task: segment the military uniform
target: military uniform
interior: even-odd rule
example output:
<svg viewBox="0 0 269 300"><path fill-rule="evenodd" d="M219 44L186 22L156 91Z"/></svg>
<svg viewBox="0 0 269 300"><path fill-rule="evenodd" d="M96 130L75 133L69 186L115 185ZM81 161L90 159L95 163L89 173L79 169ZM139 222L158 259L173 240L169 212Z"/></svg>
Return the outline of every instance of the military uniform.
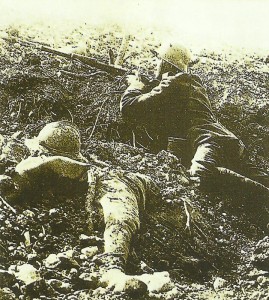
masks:
<svg viewBox="0 0 269 300"><path fill-rule="evenodd" d="M220 123L212 111L212 108L205 89L199 77L195 75L188 74L184 72L180 72L176 74L170 73L163 74L161 81L156 80L151 84L146 86L142 89L136 89L128 88L121 98L121 110L124 118L139 126L143 125L146 133L140 135L144 137L138 142L152 151L159 151L162 149L167 149L168 138L171 137L187 139L187 151L191 160L190 172L192 176L205 177L212 174L217 167L225 167L236 171L240 173L242 170L242 160L245 160L246 154L245 146L242 141ZM245 174L255 180L260 180L268 184L268 176L264 173L256 168L251 167L244 170ZM139 135L135 138L139 139Z"/></svg>

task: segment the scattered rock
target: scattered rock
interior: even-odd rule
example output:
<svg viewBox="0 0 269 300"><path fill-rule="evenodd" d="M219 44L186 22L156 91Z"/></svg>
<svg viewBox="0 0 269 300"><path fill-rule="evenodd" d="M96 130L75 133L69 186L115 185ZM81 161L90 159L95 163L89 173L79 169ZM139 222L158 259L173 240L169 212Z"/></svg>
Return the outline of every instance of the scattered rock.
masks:
<svg viewBox="0 0 269 300"><path fill-rule="evenodd" d="M264 275L264 276L268 276L269 274L269 272L268 271L260 270L255 268L249 272L248 276L251 277L256 277Z"/></svg>
<svg viewBox="0 0 269 300"><path fill-rule="evenodd" d="M216 277L218 278L215 278L213 285L215 291L218 291L222 289L227 285L227 281L224 279L220 277Z"/></svg>
<svg viewBox="0 0 269 300"><path fill-rule="evenodd" d="M87 247L82 249L81 252L84 255L88 258L91 258L98 253L98 249L99 250L97 246L93 246L91 247Z"/></svg>
<svg viewBox="0 0 269 300"><path fill-rule="evenodd" d="M54 269L54 268L58 267L61 263L61 261L59 257L55 254L51 254L45 259L44 263L46 268Z"/></svg>
<svg viewBox="0 0 269 300"><path fill-rule="evenodd" d="M15 283L15 275L8 271L0 269L0 288L9 287Z"/></svg>
<svg viewBox="0 0 269 300"><path fill-rule="evenodd" d="M27 231L24 233L25 241L25 246L28 247L31 245L31 238L30 233L31 232Z"/></svg>
<svg viewBox="0 0 269 300"><path fill-rule="evenodd" d="M68 250L64 252L59 253L56 255L60 258L72 258L74 254L74 250L70 249L71 250Z"/></svg>
<svg viewBox="0 0 269 300"><path fill-rule="evenodd" d="M102 287L99 287L93 291L93 295L97 295L95 296L101 295L99 296L107 294L107 289L106 289Z"/></svg>
<svg viewBox="0 0 269 300"><path fill-rule="evenodd" d="M63 268L61 269L68 268L76 267L80 266L78 264L73 258L74 251L73 250L70 250L56 254L51 254L44 260L44 264L46 268L54 269L57 268Z"/></svg>
<svg viewBox="0 0 269 300"><path fill-rule="evenodd" d="M64 282L60 280L54 279L49 279L51 280L47 280L47 284L51 286L52 288L61 293L66 294L71 292L72 290L72 285L69 283Z"/></svg>
<svg viewBox="0 0 269 300"><path fill-rule="evenodd" d="M141 269L144 273L153 274L154 272L154 270L147 265L144 261L141 261L140 263L140 267Z"/></svg>
<svg viewBox="0 0 269 300"><path fill-rule="evenodd" d="M69 277L71 281L72 281L76 280L79 274L78 270L75 268L71 268L70 272L69 273Z"/></svg>
<svg viewBox="0 0 269 300"><path fill-rule="evenodd" d="M13 300L17 299L14 293L8 288L1 288L0 291L0 299L3 300Z"/></svg>
<svg viewBox="0 0 269 300"><path fill-rule="evenodd" d="M32 253L27 255L27 259L29 263L33 262L37 262L35 261L39 258L38 257L36 253Z"/></svg>
<svg viewBox="0 0 269 300"><path fill-rule="evenodd" d="M60 263L59 267L63 269L66 269L79 267L79 265L77 261L71 257L59 255L58 258L59 258L61 263Z"/></svg>
<svg viewBox="0 0 269 300"><path fill-rule="evenodd" d="M127 281L123 290L123 292L124 292L132 296L138 297L146 294L148 289L147 285L142 281L137 279L138 278L132 277Z"/></svg>
<svg viewBox="0 0 269 300"><path fill-rule="evenodd" d="M173 287L171 290L166 293L166 298L169 299L180 299L182 298L180 294L181 294L177 287Z"/></svg>
<svg viewBox="0 0 269 300"><path fill-rule="evenodd" d="M269 271L269 236L266 236L256 244L254 252L252 256L252 260L253 264L254 265L258 268L262 269L263 270Z"/></svg>
<svg viewBox="0 0 269 300"><path fill-rule="evenodd" d="M21 291L27 296L28 296L28 300L30 297L30 299L39 298L41 293L47 289L46 283L44 279L40 279L40 280L34 282L30 282L32 283L20 287Z"/></svg>
<svg viewBox="0 0 269 300"><path fill-rule="evenodd" d="M32 211L28 209L26 210L24 210L23 213L26 217L31 218L33 218L35 215L36 214Z"/></svg>
<svg viewBox="0 0 269 300"><path fill-rule="evenodd" d="M89 289L96 288L98 283L98 274L94 272L92 273L82 273L79 277L78 283L78 287L83 288L87 288Z"/></svg>
<svg viewBox="0 0 269 300"><path fill-rule="evenodd" d="M59 212L59 209L55 208L53 208L49 210L49 214L50 216L55 215Z"/></svg>
<svg viewBox="0 0 269 300"><path fill-rule="evenodd" d="M96 236L88 236L84 234L81 234L79 238L81 246L83 247L90 246L98 246L103 244L103 239Z"/></svg>
<svg viewBox="0 0 269 300"><path fill-rule="evenodd" d="M269 278L264 276L260 276L257 278L257 282L262 286L265 287L269 287Z"/></svg>

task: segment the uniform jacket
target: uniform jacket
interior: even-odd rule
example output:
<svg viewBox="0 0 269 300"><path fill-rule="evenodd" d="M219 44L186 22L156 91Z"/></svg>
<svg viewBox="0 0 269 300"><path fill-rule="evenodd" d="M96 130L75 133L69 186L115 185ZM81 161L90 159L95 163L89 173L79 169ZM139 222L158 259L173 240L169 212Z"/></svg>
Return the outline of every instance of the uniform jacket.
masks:
<svg viewBox="0 0 269 300"><path fill-rule="evenodd" d="M231 132L222 125L218 121L212 110L211 104L201 80L198 76L182 72L175 75L170 73L165 75L160 81L155 80L152 84L147 85L144 89L127 90L123 95L121 101L122 112L123 118L136 124L143 125L147 133L141 143L152 150L157 150L166 149L168 137L173 137L186 138L193 155L199 145L205 143L215 143L228 152L236 153L240 154L244 148L243 143Z"/></svg>

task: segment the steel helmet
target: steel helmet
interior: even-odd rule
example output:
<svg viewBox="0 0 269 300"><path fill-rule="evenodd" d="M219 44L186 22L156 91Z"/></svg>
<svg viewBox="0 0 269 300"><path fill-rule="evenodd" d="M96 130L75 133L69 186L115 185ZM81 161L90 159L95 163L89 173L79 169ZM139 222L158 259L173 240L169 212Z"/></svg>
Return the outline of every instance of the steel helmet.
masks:
<svg viewBox="0 0 269 300"><path fill-rule="evenodd" d="M59 121L57 122L53 122L48 124L41 130L36 139L40 146L44 147L46 149L51 153L57 155L65 156L73 159L77 159L81 160L86 161L86 157L85 159L80 152L81 150L81 142L80 133L78 127L74 124L70 122L66 121Z"/></svg>
<svg viewBox="0 0 269 300"><path fill-rule="evenodd" d="M185 47L179 44L173 44L169 43L161 48L160 53L160 57L165 61L167 61L176 67L181 70L187 71L187 68L191 60L191 54L189 50Z"/></svg>

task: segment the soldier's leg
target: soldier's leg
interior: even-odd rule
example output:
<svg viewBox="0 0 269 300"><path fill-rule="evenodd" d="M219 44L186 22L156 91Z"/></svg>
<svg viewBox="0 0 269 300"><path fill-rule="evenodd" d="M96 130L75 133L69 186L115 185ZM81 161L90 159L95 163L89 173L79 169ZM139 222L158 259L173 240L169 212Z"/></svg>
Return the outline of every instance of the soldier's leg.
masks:
<svg viewBox="0 0 269 300"><path fill-rule="evenodd" d="M212 191L227 191L227 192L244 194L249 196L254 194L262 196L268 197L269 193L269 188L262 184L268 180L268 175L252 165L248 164L241 159L240 158L240 151L233 151L233 157L228 153L224 158L224 154L221 148L218 147L217 144L211 143L206 143L199 145L192 160L192 164L190 168L190 174L193 179L198 181L203 188ZM269 207L268 201L264 201L265 207ZM259 198L263 201L264 197Z"/></svg>
<svg viewBox="0 0 269 300"><path fill-rule="evenodd" d="M257 195L255 196L260 196L265 195L268 199L269 193L269 188L264 185L261 183L234 171L226 168L221 167L217 167L217 174L222 181L224 186L228 188L230 187L229 191L240 191L250 196ZM267 200L265 203L268 208L269 204ZM235 189L231 189L231 186L235 187L233 188Z"/></svg>
<svg viewBox="0 0 269 300"><path fill-rule="evenodd" d="M239 159L245 145L231 132L218 122L212 122L204 125L192 127L189 131L188 138L192 149L195 153L191 162L190 173L192 177L204 178L211 177L216 175L216 167L226 167L230 168L230 165L234 165Z"/></svg>
<svg viewBox="0 0 269 300"><path fill-rule="evenodd" d="M214 143L205 143L198 146L191 162L191 166L189 170L191 177L194 179L201 180L199 179L210 177L215 173L219 158L219 147Z"/></svg>
<svg viewBox="0 0 269 300"><path fill-rule="evenodd" d="M144 208L147 195L151 180L147 176L132 174L124 174L120 173L114 174L110 173L102 178L98 184L98 199L103 209L105 225L104 240L104 254L99 257L102 262L105 271L102 279L109 287L113 287L117 291L126 291L134 289L141 292L145 292L147 288L143 282L132 276L125 275L124 270L128 257L132 238L140 227L140 213Z"/></svg>
<svg viewBox="0 0 269 300"><path fill-rule="evenodd" d="M243 157L241 160L241 166L240 171L246 176L252 179L253 180L258 182L269 188L269 174L265 172L265 171L251 163L248 158Z"/></svg>

